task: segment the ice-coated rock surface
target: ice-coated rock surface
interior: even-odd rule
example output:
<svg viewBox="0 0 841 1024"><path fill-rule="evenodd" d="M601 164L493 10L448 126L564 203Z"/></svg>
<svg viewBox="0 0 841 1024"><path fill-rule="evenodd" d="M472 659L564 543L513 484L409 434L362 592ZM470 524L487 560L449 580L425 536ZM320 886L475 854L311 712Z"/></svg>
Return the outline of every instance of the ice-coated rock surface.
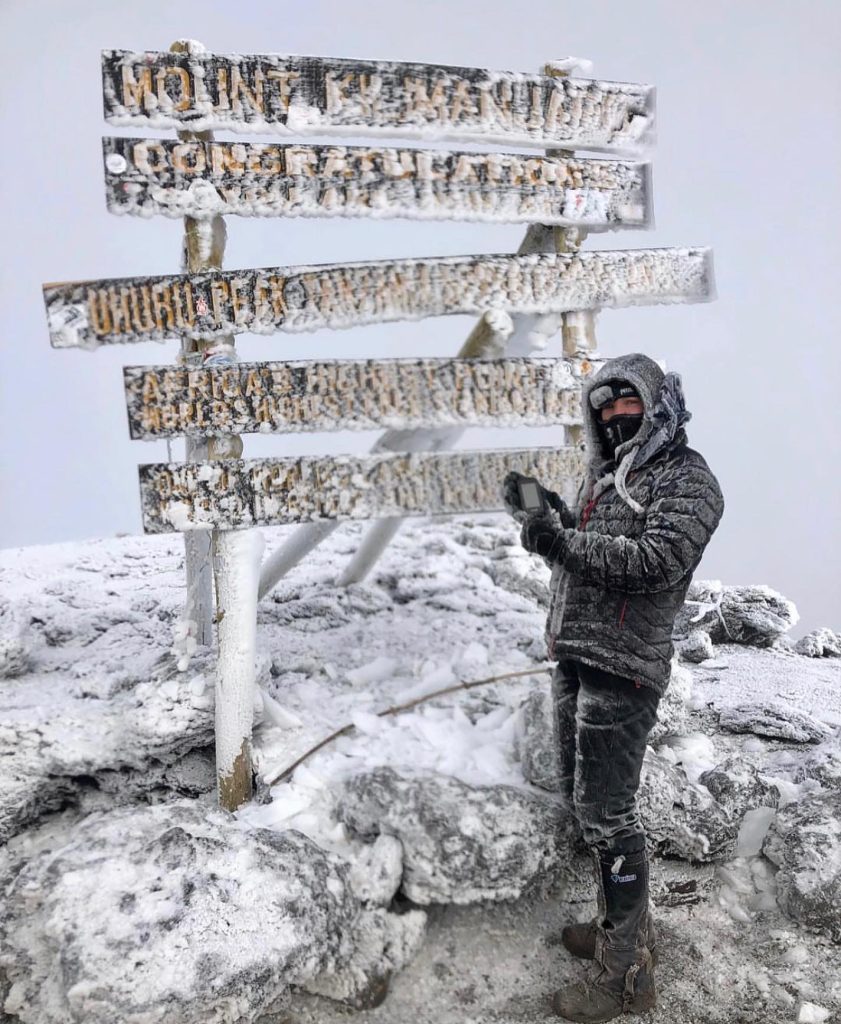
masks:
<svg viewBox="0 0 841 1024"><path fill-rule="evenodd" d="M12 984L5 1007L25 1024L116 1024L150 1024L211 1024L255 1020L262 1011L283 1006L291 984L311 986L336 998L351 999L363 992L375 967L402 967L422 943L426 914L418 909L399 915L360 904L352 888L347 861L324 850L297 831L247 830L230 815L191 800L90 814L57 843L28 844L23 836L8 854L3 871L6 895L0 917L0 966Z"/></svg>
<svg viewBox="0 0 841 1024"><path fill-rule="evenodd" d="M708 633L713 643L739 643L762 647L770 646L800 619L794 603L766 585L727 586L718 581L694 580L688 589L685 601L676 618L674 632L676 638L685 639L698 628Z"/></svg>
<svg viewBox="0 0 841 1024"><path fill-rule="evenodd" d="M29 628L29 620L24 610L13 600L0 594L0 679L18 676L29 668L34 640Z"/></svg>
<svg viewBox="0 0 841 1024"><path fill-rule="evenodd" d="M780 800L780 790L770 781L765 779L755 766L745 761L739 754L732 754L712 769L701 773L699 779L731 817L737 821L742 818L746 811L762 807L778 807Z"/></svg>
<svg viewBox="0 0 841 1024"><path fill-rule="evenodd" d="M715 652L712 641L708 632L702 629L693 629L684 640L678 641L675 646L679 655L683 660L693 663L698 663L713 657Z"/></svg>
<svg viewBox="0 0 841 1024"><path fill-rule="evenodd" d="M798 653L810 657L841 657L841 634L823 626L806 634L794 644L794 650Z"/></svg>
<svg viewBox="0 0 841 1024"><path fill-rule="evenodd" d="M760 703L746 703L723 709L720 714L719 724L722 729L736 733L753 733L757 735L791 742L808 743L819 743L829 738L832 734L831 729L813 716L781 701L765 701Z"/></svg>
<svg viewBox="0 0 841 1024"><path fill-rule="evenodd" d="M834 790L812 796L800 801L792 801L780 810L772 823L763 845L763 853L780 868L776 876L777 900L782 910L801 923L822 932L836 943L841 943L841 820L841 791Z"/></svg>
<svg viewBox="0 0 841 1024"><path fill-rule="evenodd" d="M555 797L509 786L472 787L452 777L429 775L402 777L391 768L381 768L348 777L336 802L340 820L358 837L372 841L380 832L398 836L403 846L404 866L402 890L414 903L468 903L484 900L513 900L553 879L568 861L576 831Z"/></svg>
<svg viewBox="0 0 841 1024"><path fill-rule="evenodd" d="M691 781L683 769L649 746L646 750L637 797L638 810L646 831L649 850L695 862L725 860L734 855L740 825L705 787Z"/></svg>

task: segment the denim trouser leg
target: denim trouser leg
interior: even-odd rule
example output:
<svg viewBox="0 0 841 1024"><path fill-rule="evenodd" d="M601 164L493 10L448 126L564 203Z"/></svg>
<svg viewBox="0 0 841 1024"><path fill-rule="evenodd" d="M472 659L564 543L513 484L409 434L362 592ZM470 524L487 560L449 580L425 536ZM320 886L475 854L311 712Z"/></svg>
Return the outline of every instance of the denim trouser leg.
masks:
<svg viewBox="0 0 841 1024"><path fill-rule="evenodd" d="M562 793L566 801L570 798L586 844L602 851L630 853L645 849L645 832L637 812L636 797L648 735L656 720L660 695L648 686L636 687L633 681L569 659L558 662L554 679L558 713Z"/></svg>

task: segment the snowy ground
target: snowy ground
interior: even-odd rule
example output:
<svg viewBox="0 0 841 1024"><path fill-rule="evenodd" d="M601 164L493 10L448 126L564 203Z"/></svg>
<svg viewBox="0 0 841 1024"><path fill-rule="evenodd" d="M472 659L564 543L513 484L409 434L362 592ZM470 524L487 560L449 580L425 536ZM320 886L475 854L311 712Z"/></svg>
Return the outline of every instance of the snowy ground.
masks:
<svg viewBox="0 0 841 1024"><path fill-rule="evenodd" d="M403 779L449 777L471 787L509 787L536 796L541 792L524 779L521 758L523 701L536 686L547 686L542 636L547 568L519 548L517 529L505 515L416 520L407 523L367 580L336 591L334 582L362 535L364 524L344 524L259 605L256 760L262 778L272 778L332 731L352 722L356 730L333 742L239 813L239 827L301 832L338 857L357 864L369 845L348 829L335 804L343 779L387 765ZM181 537L131 537L0 553L0 664L17 666L0 686L0 836L10 839L5 861L0 851L0 884L5 885L38 826L53 822L61 843L71 841L84 813L187 797L210 805L213 652L183 657ZM710 865L659 857L652 864L652 887L661 937L660 1003L650 1019L670 1024L841 1020L841 978L836 943L781 912L775 900L776 866L758 851L773 812L749 813L735 859ZM428 902L424 943L411 962L392 977L390 997L379 1008L358 1013L362 1021L510 1022L550 1019L549 993L584 970L557 943L563 922L590 917L595 906L574 887L551 888L515 901ZM768 650L732 643L716 645L713 660L690 665L692 689L679 731L658 744L658 752L682 766L690 780L734 754L773 781L784 804L794 805L835 784L834 767L813 777L812 764L835 766L841 758L841 659L804 657L780 646ZM805 714L822 742L792 742L721 727L729 711L770 700ZM347 1017L347 1006L293 985L291 1000L275 1014L216 1019L321 1024ZM398 716L378 717L375 712L451 684L531 668L532 674L430 701ZM9 1021L100 1020L75 1011L39 1019L36 1007L10 1000ZM267 531L268 548L278 546L293 528ZM841 846L834 881L841 918ZM402 914L414 907L400 895L391 909Z"/></svg>

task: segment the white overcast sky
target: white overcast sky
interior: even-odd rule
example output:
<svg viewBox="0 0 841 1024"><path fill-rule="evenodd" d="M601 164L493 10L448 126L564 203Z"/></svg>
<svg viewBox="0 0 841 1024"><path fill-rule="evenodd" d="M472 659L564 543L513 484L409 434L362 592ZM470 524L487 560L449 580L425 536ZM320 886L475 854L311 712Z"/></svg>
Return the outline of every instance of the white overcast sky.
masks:
<svg viewBox="0 0 841 1024"><path fill-rule="evenodd" d="M460 2L456 0L244 0L236 4L219 0L0 0L0 187L3 191L0 547L14 547L141 531L136 465L166 458L165 444L129 441L120 367L173 360L176 342L113 347L95 352L50 349L40 291L42 282L178 271L181 223L167 219L116 218L105 211L100 135L118 133L102 121L99 53L102 48L166 49L175 38L197 38L210 50L393 59L525 71L569 54L589 58L596 77L657 86L657 145L653 152L656 230L604 235L586 245L603 248L706 244L714 248L718 297L714 304L605 311L598 323L600 350L606 356L641 350L681 373L692 418L687 434L721 481L726 513L696 575L733 584L766 583L796 602L802 617L791 636L825 624L841 630L839 455L841 451L841 354L839 306L841 167L841 5L835 0L715 0L694 4L662 0L552 0ZM400 257L512 252L518 247L523 227L436 222L229 218L228 268ZM307 335L239 338L242 359L450 355L456 352L473 320L455 317ZM348 433L247 438L245 455L364 452L376 434ZM558 444L559 430L469 430L460 448Z"/></svg>

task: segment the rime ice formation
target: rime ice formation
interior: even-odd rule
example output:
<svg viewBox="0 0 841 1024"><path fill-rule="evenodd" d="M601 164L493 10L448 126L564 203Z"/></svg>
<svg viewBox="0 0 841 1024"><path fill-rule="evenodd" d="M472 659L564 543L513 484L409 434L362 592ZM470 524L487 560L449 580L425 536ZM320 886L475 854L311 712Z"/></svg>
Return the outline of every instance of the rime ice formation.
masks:
<svg viewBox="0 0 841 1024"><path fill-rule="evenodd" d="M259 1022L290 1014L301 1024L341 1024L349 1008L371 1006L389 977L392 993L376 1012L381 1023L510 1019L512 1005L543 1006L546 995L580 970L557 945L562 924L593 915L595 892L586 851L558 795L550 677L542 641L549 569L520 547L517 527L503 514L478 514L409 520L365 582L338 588L335 581L366 527L345 522L258 605L257 794L234 818L215 811L212 738L214 653L182 650L183 550L177 535L137 537L0 552L0 651L18 651L0 685L0 892L0 1019L27 1024ZM731 587L699 579L683 611L669 686L646 754L638 801L652 852L652 897L671 960L662 969L658 1018L664 1024L758 1024L841 1013L841 977L827 969L838 943L841 794L841 662L785 637L797 616L791 603L766 587ZM375 712L458 683L516 671L528 675L451 694L383 718ZM355 726L274 784L266 783L326 736L350 722ZM292 526L266 532L270 549L282 544ZM696 651L687 641L693 632L705 634Z"/></svg>

